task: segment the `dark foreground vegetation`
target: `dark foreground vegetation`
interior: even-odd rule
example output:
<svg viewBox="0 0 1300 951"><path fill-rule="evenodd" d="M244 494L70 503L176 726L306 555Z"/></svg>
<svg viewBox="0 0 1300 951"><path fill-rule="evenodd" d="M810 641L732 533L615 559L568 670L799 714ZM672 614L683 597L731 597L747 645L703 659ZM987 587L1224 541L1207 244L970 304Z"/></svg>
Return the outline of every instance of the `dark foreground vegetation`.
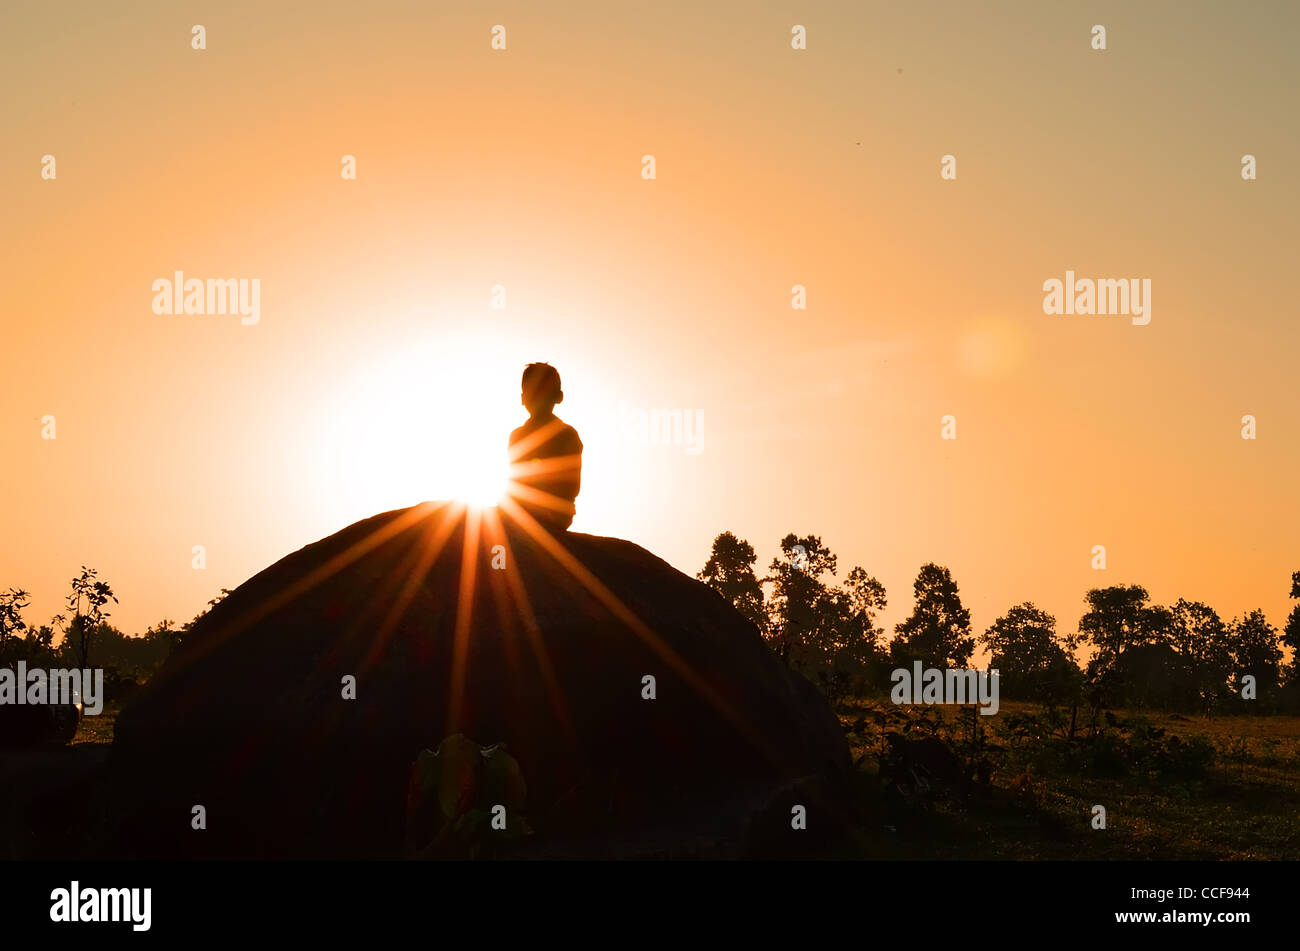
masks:
<svg viewBox="0 0 1300 951"><path fill-rule="evenodd" d="M848 700L838 708L853 751L862 810L859 823L866 836L845 854L871 858L1060 860L1293 859L1300 857L1300 717L1286 715L1194 717L1148 711L1109 711L1096 735L1070 737L1063 712L1023 703L1006 703L995 717L981 717L970 707L898 708L886 701ZM1105 827L1099 828L1095 807L1105 808ZM891 731L907 745L888 742Z"/></svg>

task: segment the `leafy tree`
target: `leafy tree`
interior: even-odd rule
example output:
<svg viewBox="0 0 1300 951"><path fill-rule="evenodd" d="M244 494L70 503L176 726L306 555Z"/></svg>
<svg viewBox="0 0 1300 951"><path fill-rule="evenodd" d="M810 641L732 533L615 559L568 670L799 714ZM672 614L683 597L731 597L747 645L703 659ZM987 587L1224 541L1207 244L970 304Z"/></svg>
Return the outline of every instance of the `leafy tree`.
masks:
<svg viewBox="0 0 1300 951"><path fill-rule="evenodd" d="M887 605L886 590L881 582L855 566L848 574L842 587L828 589L829 621L816 629L805 650L806 664L829 697L838 698L872 681L877 672L883 673L884 655L880 640L885 631L876 624L878 615Z"/></svg>
<svg viewBox="0 0 1300 951"><path fill-rule="evenodd" d="M12 640L16 639L20 633L28 628L22 617L22 610L29 606L28 593L24 590L11 587L7 592L0 594L0 663L6 662L10 653Z"/></svg>
<svg viewBox="0 0 1300 951"><path fill-rule="evenodd" d="M769 567L771 573L763 580L774 585L769 607L769 629L779 656L791 667L802 667L806 659L803 655L824 636L823 628L834 623L836 614L833 594L825 579L834 578L837 562L836 556L825 547L819 537L811 535L801 538L791 533L783 538L780 546L783 557L774 558Z"/></svg>
<svg viewBox="0 0 1300 951"><path fill-rule="evenodd" d="M1080 620L1077 635L1070 640L1071 650L1082 645L1092 647L1092 661L1101 670L1107 669L1127 650L1140 645L1167 641L1171 619L1168 609L1148 603L1149 593L1140 585L1120 586L1089 590L1084 598L1090 609Z"/></svg>
<svg viewBox="0 0 1300 951"><path fill-rule="evenodd" d="M1286 623L1281 637L1282 643L1292 651L1291 669L1292 673L1290 680L1295 681L1300 681L1300 602L1293 607ZM1300 571L1296 571L1292 575L1291 599L1300 599Z"/></svg>
<svg viewBox="0 0 1300 951"><path fill-rule="evenodd" d="M1167 608L1149 603L1149 594L1143 586L1117 586L1089 590L1084 597L1090 609L1080 620L1077 633L1068 640L1071 651L1083 646L1091 648L1086 674L1086 691L1091 711L1091 730L1096 732L1102 707L1122 705L1131 693L1136 703L1149 694L1164 696L1168 693L1167 672L1176 669L1176 658L1170 645L1171 612ZM1153 676L1162 679L1158 684L1150 682ZM1126 661L1124 656L1134 651L1139 651ZM1163 651L1151 652L1153 647L1164 647Z"/></svg>
<svg viewBox="0 0 1300 951"><path fill-rule="evenodd" d="M879 648L880 640L884 633L883 629L876 626L877 615L887 607L887 594L883 584L860 567L855 566L848 574L841 594L841 614L850 620L850 638L869 642L874 648Z"/></svg>
<svg viewBox="0 0 1300 951"><path fill-rule="evenodd" d="M974 648L975 639L971 633L970 616L960 599L957 586L948 568L929 563L922 566L914 583L915 606L911 616L896 626L896 636L891 645L891 655L895 663L905 665L919 659L927 666L942 668L961 668L967 664Z"/></svg>
<svg viewBox="0 0 1300 951"><path fill-rule="evenodd" d="M172 642L167 635L176 633L166 628L162 632L149 627L143 635L133 636L126 634L106 623L101 623L94 636L95 649L98 665L113 673L114 677L129 676L142 679L156 670L172 649ZM162 625L171 625L169 621L163 620Z"/></svg>
<svg viewBox="0 0 1300 951"><path fill-rule="evenodd" d="M992 666L998 667L1002 675L1027 674L1043 669L1049 665L1054 650L1062 649L1056 644L1055 617L1039 609L1031 601L1014 606L990 626L979 639L982 646L990 652Z"/></svg>
<svg viewBox="0 0 1300 951"><path fill-rule="evenodd" d="M1228 628L1212 608L1200 602L1191 602L1180 598L1171 610L1169 631L1170 643L1181 659L1188 692L1194 693L1202 708L1207 711L1226 695L1233 666L1232 651Z"/></svg>
<svg viewBox="0 0 1300 951"><path fill-rule="evenodd" d="M109 601L119 603L110 586L97 578L97 571L83 565L81 575L71 581L72 592L67 599L68 608L73 612L71 621L65 635L66 642L71 644L77 668L90 668L90 649L94 636L110 613L103 609Z"/></svg>
<svg viewBox="0 0 1300 951"><path fill-rule="evenodd" d="M1255 676L1260 700L1271 694L1278 687L1282 653L1277 629L1269 623L1262 611L1256 610L1232 623L1230 633L1235 685L1239 692L1242 677L1247 674Z"/></svg>
<svg viewBox="0 0 1300 951"><path fill-rule="evenodd" d="M1124 651L1111 666L1101 671L1098 683L1104 691L1106 704L1140 708L1147 707L1166 710L1193 709L1200 700L1196 683L1184 658L1166 641L1140 643Z"/></svg>
<svg viewBox="0 0 1300 951"><path fill-rule="evenodd" d="M710 558L697 578L716 590L743 615L755 623L761 632L766 629L766 617L762 587L754 571L757 559L754 549L748 542L728 531L720 534L714 539Z"/></svg>
<svg viewBox="0 0 1300 951"><path fill-rule="evenodd" d="M980 643L991 655L989 667L998 670L1001 687L1012 695L1034 696L1041 699L1065 698L1077 679L1078 669L1057 634L1055 617L1029 602L1014 606L992 624L980 638Z"/></svg>
<svg viewBox="0 0 1300 951"><path fill-rule="evenodd" d="M37 627L29 627L23 643L23 651L28 664L32 666L53 667L56 654L53 644L55 629L49 625L41 625Z"/></svg>
<svg viewBox="0 0 1300 951"><path fill-rule="evenodd" d="M143 637L148 641L159 644L162 648L162 653L164 658L179 646L185 632L185 628L178 629L170 618L164 618L156 624L147 628Z"/></svg>
<svg viewBox="0 0 1300 951"><path fill-rule="evenodd" d="M842 587L834 585L837 557L814 535L799 537L791 533L781 541L781 555L772 561L768 577L756 579L752 570L756 559L751 545L727 532L716 537L711 557L698 577L727 597L740 611L756 623L771 647L785 664L819 685L832 700L861 685L881 656L878 641L882 633L875 620L886 604L886 592L882 584L858 566L849 572ZM764 598L763 584L772 585L770 596Z"/></svg>

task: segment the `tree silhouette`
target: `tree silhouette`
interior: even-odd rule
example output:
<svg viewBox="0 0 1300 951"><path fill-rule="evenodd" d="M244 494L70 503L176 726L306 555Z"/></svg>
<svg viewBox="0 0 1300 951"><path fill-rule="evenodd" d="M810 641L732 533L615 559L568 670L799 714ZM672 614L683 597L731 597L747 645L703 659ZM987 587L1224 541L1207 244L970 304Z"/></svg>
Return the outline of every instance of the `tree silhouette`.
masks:
<svg viewBox="0 0 1300 951"><path fill-rule="evenodd" d="M715 538L710 559L698 576L730 601L742 614L754 620L771 647L785 664L819 685L829 698L836 699L865 684L872 667L882 659L878 642L882 632L876 624L877 614L887 605L884 586L858 566L849 571L842 588L832 583L838 560L817 536L788 534L781 542L782 555L771 562L769 575L758 580L752 571L756 558L752 545L726 531ZM764 598L763 584L772 584L771 595Z"/></svg>
<svg viewBox="0 0 1300 951"><path fill-rule="evenodd" d="M119 602L108 583L97 580L97 572L83 565L81 575L71 581L72 592L67 599L68 608L74 613L64 638L72 645L77 666L89 670L90 650L93 638L104 620L110 614L103 609L110 600L114 603Z"/></svg>
<svg viewBox="0 0 1300 951"><path fill-rule="evenodd" d="M1200 602L1192 602L1180 598L1171 610L1170 642L1181 658L1184 665L1188 692L1194 692L1203 710L1209 711L1226 695L1233 666L1232 650L1228 627L1211 607Z"/></svg>
<svg viewBox="0 0 1300 951"><path fill-rule="evenodd" d="M1268 622L1262 611L1256 610L1232 622L1230 634L1236 686L1240 689L1241 678L1248 674L1255 676L1260 700L1272 693L1278 687L1282 653L1277 629Z"/></svg>
<svg viewBox="0 0 1300 951"><path fill-rule="evenodd" d="M1083 644L1093 649L1091 660L1100 670L1108 669L1126 651L1139 645L1158 643L1167 639L1171 618L1168 609L1148 603L1149 595L1144 587L1137 585L1127 586L1119 585L1087 591L1085 598L1090 610L1080 619L1077 636L1070 639L1071 650Z"/></svg>
<svg viewBox="0 0 1300 951"><path fill-rule="evenodd" d="M178 647L183 637L183 629L178 629L173 621L169 618L164 618L157 623L147 628L143 636L144 639L161 644L164 648L164 657Z"/></svg>
<svg viewBox="0 0 1300 951"><path fill-rule="evenodd" d="M849 573L841 592L842 608L841 614L849 620L849 640L869 643L873 650L880 649L880 639L884 633L883 629L876 626L877 615L887 607L887 594L883 584L860 567L855 566Z"/></svg>
<svg viewBox="0 0 1300 951"><path fill-rule="evenodd" d="M1300 682L1300 604L1296 604L1292 609L1284 628L1281 639L1283 644L1292 650L1291 669L1292 673L1290 679L1294 682ZM1292 575L1291 599L1300 599L1300 571L1296 571Z"/></svg>
<svg viewBox="0 0 1300 951"><path fill-rule="evenodd" d="M7 592L0 594L0 663L7 662L11 649L11 642L17 638L20 632L26 630L27 626L21 615L22 610L28 606L28 593L22 589L10 588Z"/></svg>
<svg viewBox="0 0 1300 951"><path fill-rule="evenodd" d="M1227 624L1209 604L1181 598L1171 607L1154 604L1141 584L1090 589L1084 596L1088 608L1074 632L1058 633L1056 618L1027 601L1012 606L977 638L1010 696L1073 707L1068 734L1073 738L1081 706L1090 706L1092 730L1096 735L1102 708L1127 706L1210 711L1252 674L1262 697L1275 697L1288 704L1292 687L1300 688L1300 604L1293 609L1281 636L1259 610ZM836 586L837 557L817 535L786 534L765 578L756 577L754 547L729 531L715 537L709 559L698 575L755 624L781 661L816 683L833 700L856 690L878 688L889 666L909 666L918 660L928 667L959 668L968 665L977 640L950 569L933 563L922 565L914 582L913 614L898 624L886 651L877 619L887 603L884 585L857 566ZM1300 573L1292 574L1291 598L1300 599ZM1284 646L1297 654L1283 671ZM1083 671L1074 658L1083 648L1088 651Z"/></svg>
<svg viewBox="0 0 1300 951"><path fill-rule="evenodd" d="M840 698L870 681L876 668L883 668L884 654L879 642L884 632L876 623L878 613L887 606L886 590L881 582L855 566L848 574L842 588L828 588L828 603L831 620L816 629L805 648L805 673L810 673L830 697Z"/></svg>
<svg viewBox="0 0 1300 951"><path fill-rule="evenodd" d="M1090 609L1080 620L1077 633L1069 638L1070 650L1085 646L1092 648L1085 674L1088 699L1091 712L1091 730L1097 731L1100 712L1104 706L1119 706L1130 700L1140 703L1150 696L1166 696L1173 672L1182 665L1170 644L1171 613L1167 608L1149 603L1148 591L1140 585L1117 585L1088 591L1084 598Z"/></svg>
<svg viewBox="0 0 1300 951"><path fill-rule="evenodd" d="M875 625L876 615L885 605L885 588L858 566L851 570L842 589L831 583L837 567L837 558L816 535L800 537L790 533L781 540L782 557L774 558L766 581L774 586L768 605L768 627L778 654L788 665L821 686L826 695L837 700L862 683L879 655L877 640L881 632Z"/></svg>
<svg viewBox="0 0 1300 951"><path fill-rule="evenodd" d="M1029 601L1014 606L992 624L980 638L980 642L991 655L989 667L998 670L1002 688L1012 695L1034 696L1039 699L1066 698L1078 677L1078 669L1064 647L1064 641L1057 635L1055 618Z"/></svg>
<svg viewBox="0 0 1300 951"><path fill-rule="evenodd" d="M961 668L967 664L974 648L975 640L971 632L969 611L962 605L956 584L947 568L931 563L922 566L914 583L915 606L911 616L896 626L896 636L890 646L892 659L896 664L907 665L918 659L928 666Z"/></svg>
<svg viewBox="0 0 1300 951"><path fill-rule="evenodd" d="M29 594L23 589L11 588L0 595L0 666L13 666L24 660L29 666L42 667L54 666L55 651L52 646L54 631L49 625L29 626L22 616L22 612L28 605Z"/></svg>
<svg viewBox="0 0 1300 951"><path fill-rule="evenodd" d="M770 630L778 654L790 667L800 666L802 651L818 639L820 627L833 622L835 613L830 589L822 578L834 577L837 561L836 556L825 547L818 536L811 535L801 538L791 533L782 538L780 546L783 557L774 558L769 567L770 574L763 581L773 583L773 592L769 605Z"/></svg>
<svg viewBox="0 0 1300 951"><path fill-rule="evenodd" d="M762 587L754 571L757 557L751 544L728 531L720 534L714 539L709 559L697 578L716 590L744 616L754 622L762 633L767 629Z"/></svg>

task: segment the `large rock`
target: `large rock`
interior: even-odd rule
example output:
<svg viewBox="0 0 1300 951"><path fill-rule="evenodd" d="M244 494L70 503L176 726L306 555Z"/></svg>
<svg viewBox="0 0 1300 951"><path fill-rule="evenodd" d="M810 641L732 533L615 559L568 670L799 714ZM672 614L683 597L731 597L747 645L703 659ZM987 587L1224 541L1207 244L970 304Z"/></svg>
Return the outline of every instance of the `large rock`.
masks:
<svg viewBox="0 0 1300 951"><path fill-rule="evenodd" d="M75 737L82 711L72 702L50 702L31 704L0 703L0 750L24 750L56 747L68 744Z"/></svg>
<svg viewBox="0 0 1300 951"><path fill-rule="evenodd" d="M419 752L458 732L483 744L505 742L527 781L526 819L534 834L494 853L537 856L790 854L833 829L850 758L838 721L810 683L784 669L750 623L716 593L629 541L572 533L538 538L490 510L482 520L446 503L429 503L372 517L288 556L247 581L209 612L117 721L110 771L113 852L143 856L380 857L402 855L408 773ZM791 809L806 806L809 832L791 830ZM205 809L206 831L191 828L195 805ZM344 698L346 677L355 677L355 699ZM654 699L645 699L647 676L654 678Z"/></svg>

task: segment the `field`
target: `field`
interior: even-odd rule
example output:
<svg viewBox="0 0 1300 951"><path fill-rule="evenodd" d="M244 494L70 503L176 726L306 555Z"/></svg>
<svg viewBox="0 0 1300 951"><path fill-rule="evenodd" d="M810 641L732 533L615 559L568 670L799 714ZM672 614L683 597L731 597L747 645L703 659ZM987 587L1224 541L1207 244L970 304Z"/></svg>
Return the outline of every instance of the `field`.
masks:
<svg viewBox="0 0 1300 951"><path fill-rule="evenodd" d="M1043 709L1029 704L1007 703L984 725L980 747L970 739L971 708L931 707L919 715L885 704L861 701L844 704L839 710L858 768L863 802L863 857L923 859L1110 860L1183 859L1294 859L1300 856L1300 716L1185 717L1148 711L1112 711L1098 740L1069 742L1061 735L1042 735ZM987 778L965 790L926 795L900 795L881 776L882 729L900 729L896 719L883 723L884 717L910 719L908 735L938 735L965 763L982 759ZM1105 806L1106 829L1093 829L1093 806Z"/></svg>

